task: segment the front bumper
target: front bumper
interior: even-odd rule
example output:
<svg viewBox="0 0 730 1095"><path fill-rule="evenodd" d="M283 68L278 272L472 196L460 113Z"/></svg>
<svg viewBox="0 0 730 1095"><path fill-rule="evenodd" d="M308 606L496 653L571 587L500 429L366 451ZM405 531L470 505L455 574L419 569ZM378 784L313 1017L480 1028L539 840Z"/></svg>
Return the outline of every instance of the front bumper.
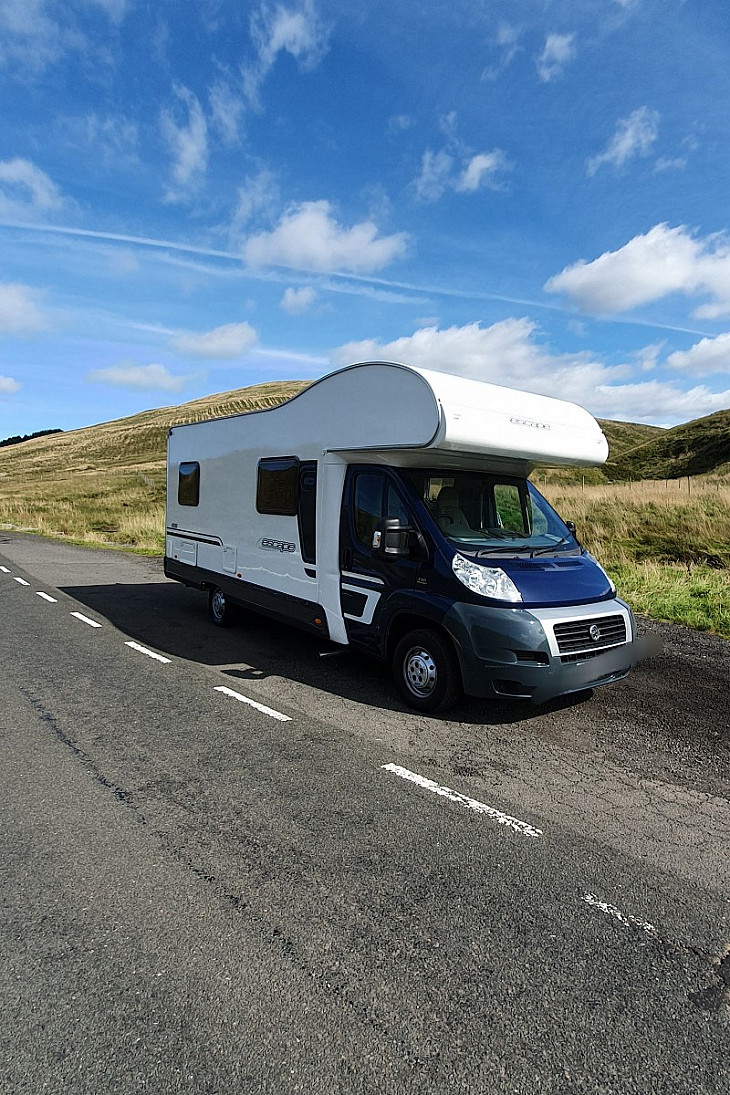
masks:
<svg viewBox="0 0 730 1095"><path fill-rule="evenodd" d="M527 698L541 704L552 698L615 682L625 677L635 663L650 652L644 642L637 640L635 623L630 610L623 602L615 599L577 608L552 609L500 608L464 603L453 604L443 621L457 647L465 692L471 696ZM560 656L552 627L557 622L574 619L576 614L583 620L620 614L626 621L626 641L608 648L588 651L570 657Z"/></svg>

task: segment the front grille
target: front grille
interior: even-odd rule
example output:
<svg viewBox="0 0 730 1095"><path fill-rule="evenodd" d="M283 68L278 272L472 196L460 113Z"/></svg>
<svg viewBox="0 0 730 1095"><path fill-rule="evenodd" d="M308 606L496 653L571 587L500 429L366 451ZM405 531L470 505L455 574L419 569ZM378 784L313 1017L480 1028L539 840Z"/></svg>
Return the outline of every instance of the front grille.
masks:
<svg viewBox="0 0 730 1095"><path fill-rule="evenodd" d="M598 650L583 651L561 656L560 659L561 663L576 663L588 661L596 657L605 652L605 647Z"/></svg>
<svg viewBox="0 0 730 1095"><path fill-rule="evenodd" d="M601 617L590 617L554 625L554 633L560 654L565 655L583 652L594 652L626 642L626 622L621 614ZM591 628L598 628L598 635L594 638L591 634Z"/></svg>

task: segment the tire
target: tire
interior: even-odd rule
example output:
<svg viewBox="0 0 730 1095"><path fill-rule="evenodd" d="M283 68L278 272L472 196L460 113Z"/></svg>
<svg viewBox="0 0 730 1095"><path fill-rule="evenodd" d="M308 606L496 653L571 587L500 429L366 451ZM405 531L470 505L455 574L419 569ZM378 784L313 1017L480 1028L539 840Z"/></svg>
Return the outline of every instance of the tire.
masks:
<svg viewBox="0 0 730 1095"><path fill-rule="evenodd" d="M463 697L463 689L458 661L449 639L438 631L427 629L419 629L406 634L398 643L393 654L392 669L397 689L406 704L415 710L426 713L445 710L455 705Z"/></svg>
<svg viewBox="0 0 730 1095"><path fill-rule="evenodd" d="M208 608L209 618L214 625L220 627L229 627L233 623L234 615L234 609L223 592L219 587L211 587L209 593Z"/></svg>

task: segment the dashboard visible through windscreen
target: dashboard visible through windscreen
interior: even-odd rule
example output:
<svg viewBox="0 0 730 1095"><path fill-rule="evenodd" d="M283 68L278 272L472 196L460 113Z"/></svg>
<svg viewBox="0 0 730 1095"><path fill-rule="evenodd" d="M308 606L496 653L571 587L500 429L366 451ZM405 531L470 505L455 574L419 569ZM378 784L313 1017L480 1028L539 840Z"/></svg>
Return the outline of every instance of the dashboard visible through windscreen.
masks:
<svg viewBox="0 0 730 1095"><path fill-rule="evenodd" d="M439 529L460 551L480 557L493 554L541 553L551 551L574 552L581 549L563 521L533 485L525 479L500 476L478 472L447 469L404 469L404 474L416 491Z"/></svg>

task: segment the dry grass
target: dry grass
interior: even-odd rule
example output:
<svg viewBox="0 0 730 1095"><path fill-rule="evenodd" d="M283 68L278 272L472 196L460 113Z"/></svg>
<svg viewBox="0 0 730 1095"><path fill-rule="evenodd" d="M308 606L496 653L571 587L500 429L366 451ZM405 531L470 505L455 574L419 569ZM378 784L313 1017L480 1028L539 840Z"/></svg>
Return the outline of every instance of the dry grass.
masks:
<svg viewBox="0 0 730 1095"><path fill-rule="evenodd" d="M307 387L302 381L267 383L137 415L91 427L48 436L0 449L0 525L102 547L119 547L143 553L160 554L164 551L165 495L165 455L167 431L171 425L276 406Z"/></svg>
<svg viewBox="0 0 730 1095"><path fill-rule="evenodd" d="M581 541L599 559L615 580L620 593L637 611L658 618L717 633L730 638L730 482L726 479L701 478L608 485L542 485L538 474L537 483L564 519L575 521Z"/></svg>
<svg viewBox="0 0 730 1095"><path fill-rule="evenodd" d="M71 476L46 476L22 483L13 483L0 479L0 524L89 545L122 547L142 553L161 554L164 548L165 496L165 467L146 465L135 469L126 468L112 473L87 470Z"/></svg>

